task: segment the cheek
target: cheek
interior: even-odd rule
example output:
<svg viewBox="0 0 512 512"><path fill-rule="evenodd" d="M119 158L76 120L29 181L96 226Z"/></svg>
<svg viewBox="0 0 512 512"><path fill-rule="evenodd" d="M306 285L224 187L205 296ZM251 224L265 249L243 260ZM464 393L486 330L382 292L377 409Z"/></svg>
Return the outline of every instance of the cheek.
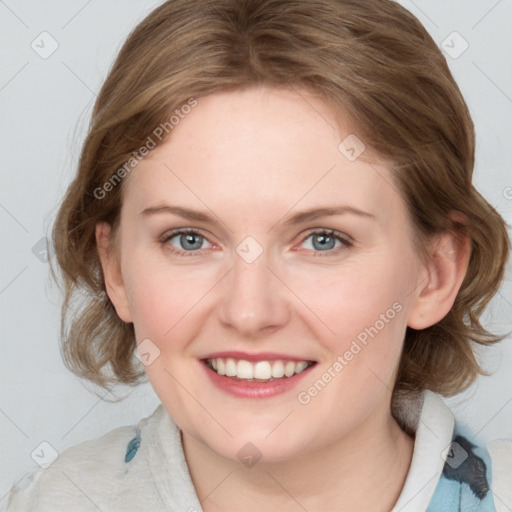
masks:
<svg viewBox="0 0 512 512"><path fill-rule="evenodd" d="M409 280L410 272L406 263L395 264L392 259L385 261L379 255L379 259L356 262L325 274L325 279L309 276L305 272L302 278L294 280L298 284L296 288L298 297L305 297L304 304L325 323L325 331L343 338L355 336L362 329L374 324L384 314L391 309L389 316L393 316L396 309L400 309L400 306L392 306L397 303L405 308L404 302L410 289Z"/></svg>
<svg viewBox="0 0 512 512"><path fill-rule="evenodd" d="M184 329L193 329L196 322L189 321L199 310L198 306L211 286L210 282L212 279L211 272L206 271L199 272L178 267L173 268L160 262L156 264L151 264L151 259L142 254L135 253L125 267L126 275L125 281L129 305L138 341L145 338L149 338L159 345L164 345L164 341L168 340Z"/></svg>
<svg viewBox="0 0 512 512"><path fill-rule="evenodd" d="M379 381L390 383L400 355L407 322L408 303L411 299L409 293L413 287L414 269L413 260L403 253L399 255L389 252L384 257L381 251L378 256L354 261L335 272L331 271L324 279L313 279L304 274L303 279L296 282L302 282L302 288L297 290L297 296L308 297L306 304L322 322L317 322L316 336L330 354L328 364L334 364L339 355L343 359L332 372L337 373L343 367L342 373L352 382L358 382L365 387L380 386Z"/></svg>

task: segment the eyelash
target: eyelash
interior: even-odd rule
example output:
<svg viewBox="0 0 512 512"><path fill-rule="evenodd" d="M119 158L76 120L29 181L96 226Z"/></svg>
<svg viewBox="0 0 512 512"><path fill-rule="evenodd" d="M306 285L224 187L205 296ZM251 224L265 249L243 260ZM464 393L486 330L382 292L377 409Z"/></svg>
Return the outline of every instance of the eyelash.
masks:
<svg viewBox="0 0 512 512"><path fill-rule="evenodd" d="M353 246L354 243L348 236L334 230L316 228L305 235L301 242L302 245L311 235L325 235L341 242L343 245L337 248L324 251L314 251L314 256L319 256L323 257L328 256L338 255L338 253L346 250ZM170 240L178 235L187 235L189 234L198 236L207 240L199 231L190 228L173 231L162 236L160 240L162 247L166 246L171 252L180 256L196 256L199 250L193 251L186 251L177 248L168 243Z"/></svg>

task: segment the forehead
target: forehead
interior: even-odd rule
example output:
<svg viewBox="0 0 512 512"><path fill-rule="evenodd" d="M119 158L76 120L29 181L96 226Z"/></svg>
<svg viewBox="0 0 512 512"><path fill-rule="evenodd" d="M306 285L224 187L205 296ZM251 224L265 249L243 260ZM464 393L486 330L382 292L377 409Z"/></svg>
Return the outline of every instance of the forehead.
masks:
<svg viewBox="0 0 512 512"><path fill-rule="evenodd" d="M266 212L275 219L296 205L300 209L326 204L339 204L355 206L373 213L380 210L381 216L388 217L392 210L391 202L400 200L393 185L390 170L382 163L364 161L366 151L354 162L346 156L346 144L340 149L340 143L345 139L353 144L357 136L347 120L338 114L334 115L328 106L307 92L263 87L256 87L247 90L215 93L198 99L198 105L176 125L165 140L137 165L128 178L125 200L136 203L137 208L147 207L149 202L181 200L204 210L205 204L228 215L235 215ZM360 150L363 146L355 146L355 150Z"/></svg>

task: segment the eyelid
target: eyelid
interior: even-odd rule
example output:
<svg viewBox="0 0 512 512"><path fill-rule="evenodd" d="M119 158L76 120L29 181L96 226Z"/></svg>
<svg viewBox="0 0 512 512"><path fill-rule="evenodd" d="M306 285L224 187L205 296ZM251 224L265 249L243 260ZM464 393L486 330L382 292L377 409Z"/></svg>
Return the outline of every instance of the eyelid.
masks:
<svg viewBox="0 0 512 512"><path fill-rule="evenodd" d="M334 229L322 227L317 227L315 228L309 228L307 232L303 236L301 240L303 241L307 238L312 234L316 233L329 234L343 240L348 243L354 243L354 239L350 236L345 233L339 231Z"/></svg>
<svg viewBox="0 0 512 512"><path fill-rule="evenodd" d="M168 243L171 239L179 235L186 235L190 234L199 236L205 240L212 245L216 245L212 242L210 242L209 238L201 232L201 230L194 228L177 228L170 231L166 231L160 238L159 236L159 242L163 245L168 245L170 246L169 250L173 253L177 254L181 256L195 256L200 254L201 250L193 251L186 251L177 247L175 247Z"/></svg>
<svg viewBox="0 0 512 512"><path fill-rule="evenodd" d="M355 240L350 236L334 229L319 227L314 228L310 228L300 239L299 245L301 245L312 235L317 234L321 234L333 237L342 244L340 247L335 248L324 251L312 251L313 256L336 256L340 253L350 248L355 244ZM301 250L300 247L293 250Z"/></svg>
<svg viewBox="0 0 512 512"><path fill-rule="evenodd" d="M179 234L195 234L207 239L208 237L202 233L200 229L194 228L176 228L165 232L159 237L159 241L167 241L175 236Z"/></svg>

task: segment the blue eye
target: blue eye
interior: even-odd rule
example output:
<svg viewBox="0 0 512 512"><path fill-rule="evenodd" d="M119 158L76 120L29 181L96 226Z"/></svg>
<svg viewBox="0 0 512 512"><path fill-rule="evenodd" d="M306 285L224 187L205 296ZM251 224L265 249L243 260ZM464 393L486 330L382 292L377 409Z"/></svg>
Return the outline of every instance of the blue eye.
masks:
<svg viewBox="0 0 512 512"><path fill-rule="evenodd" d="M310 239L312 242L308 248L309 249L319 253L336 253L353 245L352 241L347 236L343 236L334 231L328 230L314 231L304 238L303 243Z"/></svg>
<svg viewBox="0 0 512 512"><path fill-rule="evenodd" d="M161 241L164 244L170 243L173 251L183 255L191 255L199 249L203 249L202 245L207 239L198 232L191 229L181 230L165 236ZM176 244L171 241L176 238Z"/></svg>
<svg viewBox="0 0 512 512"><path fill-rule="evenodd" d="M306 237L302 239L301 246L311 239L310 247L306 247L307 250L313 251L314 255L324 256L335 255L353 245L352 240L346 235L330 230L318 230L309 233ZM182 256L191 256L200 255L200 249L205 249L203 243L209 243L206 238L197 231L193 229L182 229L165 235L160 240L161 244L168 247L172 252Z"/></svg>

